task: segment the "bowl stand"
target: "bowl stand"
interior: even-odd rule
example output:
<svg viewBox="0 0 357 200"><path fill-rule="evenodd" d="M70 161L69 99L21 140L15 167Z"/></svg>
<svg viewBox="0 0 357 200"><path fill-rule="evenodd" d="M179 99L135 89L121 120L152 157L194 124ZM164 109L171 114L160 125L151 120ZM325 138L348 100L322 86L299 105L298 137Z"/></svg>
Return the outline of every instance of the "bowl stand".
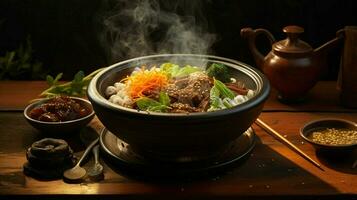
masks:
<svg viewBox="0 0 357 200"><path fill-rule="evenodd" d="M156 158L152 158L144 154L139 153L131 148L130 144L126 143L105 128L102 129L100 136L101 151L105 157L105 161L108 161L108 165L122 173L122 172L131 174L148 176L149 177L188 177L209 174L214 174L214 172L222 172L222 170L227 170L227 168L235 166L248 158L256 143L256 137L253 129L251 127L239 137L224 148L211 157L199 159L201 158L187 156L174 159L174 161L161 160Z"/></svg>

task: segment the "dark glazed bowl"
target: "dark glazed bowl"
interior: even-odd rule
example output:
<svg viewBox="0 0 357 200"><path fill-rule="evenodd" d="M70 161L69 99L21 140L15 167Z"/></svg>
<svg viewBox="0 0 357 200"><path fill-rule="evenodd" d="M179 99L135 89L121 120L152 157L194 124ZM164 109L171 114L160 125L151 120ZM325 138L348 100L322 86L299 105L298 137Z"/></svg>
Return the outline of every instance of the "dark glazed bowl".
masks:
<svg viewBox="0 0 357 200"><path fill-rule="evenodd" d="M45 103L51 99L42 99L38 101L32 103L27 106L24 111L24 115L26 119L33 127L46 134L50 136L54 136L58 137L65 136L76 131L78 131L85 126L94 118L95 114L91 104L88 100L82 98L74 97L69 97L84 106L91 111L89 114L84 117L78 119L61 122L46 122L34 119L29 116L29 114L32 109L37 107Z"/></svg>
<svg viewBox="0 0 357 200"><path fill-rule="evenodd" d="M243 63L233 60L220 57L203 55L179 54L166 54L141 57L121 62L108 67L95 76L90 83L88 87L88 96L99 119L108 130L140 152L164 160L182 156L201 155L203 157L212 155L238 137L249 128L261 112L263 105L269 94L270 88L268 81L259 71ZM105 89L130 74L135 67L146 65L147 69L154 65L158 66L165 62L170 62L178 64L182 66L187 64L206 67L209 63L221 63L227 66L232 76L244 83L247 88L255 90L256 94L252 99L236 107L212 112L192 113L187 114L159 113L136 110L119 106L108 101L105 97Z"/></svg>
<svg viewBox="0 0 357 200"><path fill-rule="evenodd" d="M332 118L325 118L327 119L322 119L310 122L305 125L300 129L300 133L301 137L314 146L317 150L328 151L334 151L336 152L341 151L352 150L356 148L357 148L357 143L351 144L341 145L323 144L315 142L307 137L315 131L319 131L328 128L340 128L345 129L356 130L357 132L357 124L353 122L347 120Z"/></svg>

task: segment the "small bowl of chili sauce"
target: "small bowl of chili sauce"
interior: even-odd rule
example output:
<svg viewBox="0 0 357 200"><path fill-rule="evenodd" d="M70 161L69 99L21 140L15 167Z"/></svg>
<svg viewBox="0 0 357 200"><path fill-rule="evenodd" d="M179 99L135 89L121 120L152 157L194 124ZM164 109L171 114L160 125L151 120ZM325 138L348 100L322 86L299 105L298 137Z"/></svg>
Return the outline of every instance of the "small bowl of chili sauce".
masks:
<svg viewBox="0 0 357 200"><path fill-rule="evenodd" d="M314 146L316 149L326 151L341 151L352 150L357 148L357 124L354 122L342 119L332 118L325 118L327 119L322 119L310 122L301 128L300 133L301 137Z"/></svg>
<svg viewBox="0 0 357 200"><path fill-rule="evenodd" d="M42 99L30 104L26 107L24 111L24 115L27 121L35 128L47 134L66 134L66 133L78 131L89 123L93 119L95 114L92 107L91 103L87 100L82 98L65 96L58 96L52 98L46 99Z"/></svg>

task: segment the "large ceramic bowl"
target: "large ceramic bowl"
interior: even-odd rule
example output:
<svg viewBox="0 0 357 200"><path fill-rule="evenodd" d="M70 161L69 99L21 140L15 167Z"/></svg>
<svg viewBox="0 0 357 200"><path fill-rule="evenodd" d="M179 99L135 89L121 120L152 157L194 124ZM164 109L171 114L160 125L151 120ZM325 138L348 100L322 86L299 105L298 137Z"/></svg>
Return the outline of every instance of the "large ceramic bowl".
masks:
<svg viewBox="0 0 357 200"><path fill-rule="evenodd" d="M203 55L177 54L167 54L165 55L156 55L136 58L118 63L106 68L94 77L90 83L88 89L88 97L92 104L97 116L107 129L121 139L129 144L135 150L162 158L172 158L178 156L188 156L201 154L204 156L212 155L216 152L218 152L228 144L237 138L248 129L260 114L264 103L269 94L270 88L269 84L265 76L255 69L243 63L233 60L220 57ZM105 89L128 75L133 71L135 67L145 66L149 67L154 65L158 66L165 62L170 62L178 64L181 66L188 64L198 66L206 66L212 63L221 63L228 66L230 74L238 80L242 81L246 87L256 91L256 95L246 102L233 108L210 112L184 114L160 113L141 111L136 110L119 106L108 101L105 96Z"/></svg>

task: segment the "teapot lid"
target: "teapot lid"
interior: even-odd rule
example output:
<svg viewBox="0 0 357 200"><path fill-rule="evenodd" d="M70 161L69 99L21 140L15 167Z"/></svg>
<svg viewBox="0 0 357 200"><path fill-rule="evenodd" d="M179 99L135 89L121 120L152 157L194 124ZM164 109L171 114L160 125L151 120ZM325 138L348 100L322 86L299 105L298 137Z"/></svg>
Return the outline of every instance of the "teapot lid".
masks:
<svg viewBox="0 0 357 200"><path fill-rule="evenodd" d="M313 49L310 45L303 41L298 38L299 34L304 32L304 29L301 27L293 25L289 26L287 26L283 28L283 32L287 33L287 38L278 42L277 42L273 45L273 49L275 53L281 54L288 55L304 56L311 53Z"/></svg>

